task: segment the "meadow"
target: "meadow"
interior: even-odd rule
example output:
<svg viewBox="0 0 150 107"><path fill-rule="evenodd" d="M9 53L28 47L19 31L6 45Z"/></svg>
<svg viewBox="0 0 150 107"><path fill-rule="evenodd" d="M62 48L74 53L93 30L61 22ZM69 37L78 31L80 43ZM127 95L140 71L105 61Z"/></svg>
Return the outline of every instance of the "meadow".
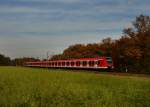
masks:
<svg viewBox="0 0 150 107"><path fill-rule="evenodd" d="M132 76L127 76L111 75L107 72L103 73L78 72L66 70L42 69L31 68L13 67L0 67L0 107L150 107L150 78L146 77Z"/></svg>

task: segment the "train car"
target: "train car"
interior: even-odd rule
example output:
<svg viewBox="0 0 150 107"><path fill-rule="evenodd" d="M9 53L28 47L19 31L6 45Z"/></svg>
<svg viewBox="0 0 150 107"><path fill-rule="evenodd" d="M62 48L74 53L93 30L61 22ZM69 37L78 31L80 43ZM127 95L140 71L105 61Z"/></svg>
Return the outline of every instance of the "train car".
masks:
<svg viewBox="0 0 150 107"><path fill-rule="evenodd" d="M34 67L49 68L74 68L89 69L113 69L113 65L112 58L110 57L100 57L96 58L84 58L76 59L60 60L56 60L42 61L30 62L26 62L25 66L30 67Z"/></svg>

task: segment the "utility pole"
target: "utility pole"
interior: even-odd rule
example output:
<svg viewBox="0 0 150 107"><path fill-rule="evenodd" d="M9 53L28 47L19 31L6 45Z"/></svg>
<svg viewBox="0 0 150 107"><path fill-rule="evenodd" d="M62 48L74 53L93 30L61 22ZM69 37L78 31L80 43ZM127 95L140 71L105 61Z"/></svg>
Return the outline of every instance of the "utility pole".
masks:
<svg viewBox="0 0 150 107"><path fill-rule="evenodd" d="M46 54L47 56L47 60L49 60L49 52L48 50Z"/></svg>

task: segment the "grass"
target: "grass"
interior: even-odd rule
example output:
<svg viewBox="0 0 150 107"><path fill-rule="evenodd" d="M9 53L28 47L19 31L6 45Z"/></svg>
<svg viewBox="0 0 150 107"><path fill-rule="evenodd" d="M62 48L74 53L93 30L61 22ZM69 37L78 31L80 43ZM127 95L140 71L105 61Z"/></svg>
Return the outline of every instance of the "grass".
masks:
<svg viewBox="0 0 150 107"><path fill-rule="evenodd" d="M107 73L98 74L94 73L84 72L71 72L63 70L58 70L36 69L31 68L11 67L0 67L0 107L150 107L150 78L131 76L123 76L107 75Z"/></svg>

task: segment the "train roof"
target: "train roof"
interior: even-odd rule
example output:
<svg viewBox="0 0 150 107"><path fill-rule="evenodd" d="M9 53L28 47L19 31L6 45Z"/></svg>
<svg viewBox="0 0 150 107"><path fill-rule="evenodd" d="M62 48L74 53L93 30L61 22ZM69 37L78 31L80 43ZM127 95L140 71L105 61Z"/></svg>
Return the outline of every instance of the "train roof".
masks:
<svg viewBox="0 0 150 107"><path fill-rule="evenodd" d="M85 58L73 59L59 60L55 60L41 61L36 61L26 62L29 63L40 63L43 62L41 63L53 62L57 62L70 61L83 61L92 60L90 61L96 60L100 60L104 58L105 57L99 57L95 58Z"/></svg>

